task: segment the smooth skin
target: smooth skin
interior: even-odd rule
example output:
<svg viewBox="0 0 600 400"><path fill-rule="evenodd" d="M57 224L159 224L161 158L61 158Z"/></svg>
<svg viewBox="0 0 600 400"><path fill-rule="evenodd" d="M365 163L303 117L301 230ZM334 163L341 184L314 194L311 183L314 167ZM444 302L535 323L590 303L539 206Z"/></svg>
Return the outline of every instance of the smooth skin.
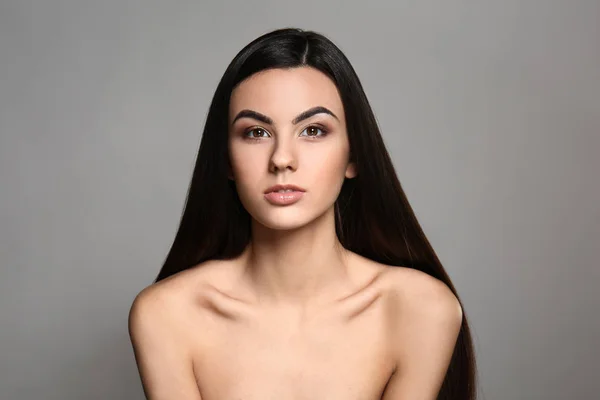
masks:
<svg viewBox="0 0 600 400"><path fill-rule="evenodd" d="M234 181L241 201L252 218L252 241L236 260L211 260L149 286L137 295L129 313L129 331L146 398L154 400L321 400L433 400L437 396L449 364L462 320L462 308L446 284L418 270L380 264L341 247L335 232L334 204L344 180L356 177L355 167L351 162L343 106L335 84L324 74L308 66L289 70L275 69L260 72L241 83L232 93L229 114L230 179ZM274 206L264 199L264 191L274 184L295 184L307 190L302 199L293 205Z"/></svg>

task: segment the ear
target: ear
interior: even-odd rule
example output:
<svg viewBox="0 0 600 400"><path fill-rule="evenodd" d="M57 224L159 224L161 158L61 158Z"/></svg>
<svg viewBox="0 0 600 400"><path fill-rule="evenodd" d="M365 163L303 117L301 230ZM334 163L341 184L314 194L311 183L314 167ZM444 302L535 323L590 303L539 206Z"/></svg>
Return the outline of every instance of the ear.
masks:
<svg viewBox="0 0 600 400"><path fill-rule="evenodd" d="M356 164L353 162L349 162L346 169L345 176L347 178L352 178L356 177L357 173L356 168Z"/></svg>

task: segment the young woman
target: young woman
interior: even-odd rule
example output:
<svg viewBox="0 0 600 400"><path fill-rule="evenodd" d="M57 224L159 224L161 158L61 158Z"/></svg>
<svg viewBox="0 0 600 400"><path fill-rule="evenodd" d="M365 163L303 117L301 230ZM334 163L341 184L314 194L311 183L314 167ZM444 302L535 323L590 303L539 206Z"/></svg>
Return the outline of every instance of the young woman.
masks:
<svg viewBox="0 0 600 400"><path fill-rule="evenodd" d="M471 400L475 398L475 362L468 322L455 289L420 227L400 185L361 83L347 58L329 39L315 32L289 28L270 32L249 43L231 62L217 88L209 110L181 222L173 244L156 281L136 296L129 313L129 331L145 394L149 399L206 400L365 400L436 399Z"/></svg>

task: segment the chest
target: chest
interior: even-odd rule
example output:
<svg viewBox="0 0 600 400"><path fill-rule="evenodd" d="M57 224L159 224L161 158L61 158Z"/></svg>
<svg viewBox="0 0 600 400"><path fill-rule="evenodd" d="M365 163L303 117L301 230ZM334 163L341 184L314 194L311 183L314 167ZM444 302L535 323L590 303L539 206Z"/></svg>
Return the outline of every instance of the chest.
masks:
<svg viewBox="0 0 600 400"><path fill-rule="evenodd" d="M378 400L392 372L394 365L388 346L390 338L383 313L374 307L359 315L332 315L303 324L296 324L285 318L270 318L258 320L238 319L220 321L210 329L211 340L194 359L194 369L203 400Z"/></svg>

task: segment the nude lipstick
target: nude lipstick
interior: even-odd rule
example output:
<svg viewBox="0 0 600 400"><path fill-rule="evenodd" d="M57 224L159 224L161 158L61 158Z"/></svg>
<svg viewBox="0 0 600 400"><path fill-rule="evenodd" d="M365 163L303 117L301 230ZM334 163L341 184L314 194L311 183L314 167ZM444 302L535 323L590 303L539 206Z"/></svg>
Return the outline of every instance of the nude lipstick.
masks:
<svg viewBox="0 0 600 400"><path fill-rule="evenodd" d="M265 198L269 202L274 205L288 205L293 204L300 200L303 196L305 191L304 189L294 185L275 185L266 190L264 194Z"/></svg>

